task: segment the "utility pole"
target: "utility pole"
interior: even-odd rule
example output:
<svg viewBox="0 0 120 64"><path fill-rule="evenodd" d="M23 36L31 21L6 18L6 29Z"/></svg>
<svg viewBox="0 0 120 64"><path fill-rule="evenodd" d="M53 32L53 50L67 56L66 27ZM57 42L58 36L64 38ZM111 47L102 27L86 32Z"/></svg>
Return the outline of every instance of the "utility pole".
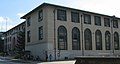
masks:
<svg viewBox="0 0 120 64"><path fill-rule="evenodd" d="M6 22L6 33L7 31L7 18L5 18Z"/></svg>
<svg viewBox="0 0 120 64"><path fill-rule="evenodd" d="M5 35L6 38L5 41L6 39L5 43L6 41L5 46L5 55L7 52L7 18L5 18L6 24L6 34Z"/></svg>

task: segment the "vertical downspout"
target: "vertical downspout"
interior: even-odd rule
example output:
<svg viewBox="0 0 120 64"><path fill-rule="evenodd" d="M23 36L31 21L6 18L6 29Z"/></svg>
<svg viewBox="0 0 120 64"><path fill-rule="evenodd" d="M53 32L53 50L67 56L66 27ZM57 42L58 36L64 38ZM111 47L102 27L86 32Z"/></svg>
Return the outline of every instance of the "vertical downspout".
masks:
<svg viewBox="0 0 120 64"><path fill-rule="evenodd" d="M83 46L84 48L83 41L83 19L82 21L83 15L81 15L81 33L82 37L81 35L82 43L82 56L84 56L84 49Z"/></svg>
<svg viewBox="0 0 120 64"><path fill-rule="evenodd" d="M53 12L54 14L54 56L55 58L54 59L56 60L56 29L55 26L56 28L55 24L56 26L55 21L55 10L56 10L55 8Z"/></svg>
<svg viewBox="0 0 120 64"><path fill-rule="evenodd" d="M113 36L114 38L113 33L113 25L115 17L116 16L112 16L111 25L111 36L112 48L112 52L114 57L114 45Z"/></svg>

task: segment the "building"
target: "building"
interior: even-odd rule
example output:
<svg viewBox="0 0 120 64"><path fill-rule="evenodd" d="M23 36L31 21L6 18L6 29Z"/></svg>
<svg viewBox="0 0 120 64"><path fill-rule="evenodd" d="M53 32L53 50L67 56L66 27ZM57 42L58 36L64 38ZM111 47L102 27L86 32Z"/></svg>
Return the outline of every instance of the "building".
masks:
<svg viewBox="0 0 120 64"><path fill-rule="evenodd" d="M25 22L23 22L18 25L12 28L4 33L4 39L5 37L4 42L4 52L5 52L9 55L14 55L15 51L15 47L17 43L17 37L19 32L25 30Z"/></svg>
<svg viewBox="0 0 120 64"><path fill-rule="evenodd" d="M29 12L21 18L24 19L26 19L26 50L30 50L32 55L35 56L40 56L41 59L45 60L46 58L46 56L52 55L52 60L67 59L72 59L76 56L103 56L120 55L120 44L119 40L120 28L120 18L114 16L110 16L102 14L87 11L71 8L57 5L46 3L41 4L41 5Z"/></svg>

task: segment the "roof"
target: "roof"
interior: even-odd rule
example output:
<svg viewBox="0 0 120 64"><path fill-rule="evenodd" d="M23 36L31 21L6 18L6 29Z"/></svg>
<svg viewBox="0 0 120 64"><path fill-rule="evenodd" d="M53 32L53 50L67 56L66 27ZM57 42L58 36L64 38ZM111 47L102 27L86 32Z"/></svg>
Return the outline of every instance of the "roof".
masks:
<svg viewBox="0 0 120 64"><path fill-rule="evenodd" d="M13 29L14 29L19 26L26 23L25 22L25 21L21 23L14 27L10 29L3 33L6 33Z"/></svg>
<svg viewBox="0 0 120 64"><path fill-rule="evenodd" d="M82 10L73 8L63 6L52 4L48 3L44 3L40 5L31 11L26 14L22 17L21 18L21 19L25 19L25 17L38 9L42 7L47 5L52 6L64 8L69 9L75 10L83 12L95 14L103 16L111 17L112 19L113 16L102 14L93 12L87 11ZM120 18L116 17L118 19L120 19Z"/></svg>

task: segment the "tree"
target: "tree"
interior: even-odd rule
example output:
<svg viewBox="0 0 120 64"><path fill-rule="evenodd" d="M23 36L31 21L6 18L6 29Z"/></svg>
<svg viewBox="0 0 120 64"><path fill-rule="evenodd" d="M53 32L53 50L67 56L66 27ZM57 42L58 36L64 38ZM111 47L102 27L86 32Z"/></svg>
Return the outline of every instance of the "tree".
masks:
<svg viewBox="0 0 120 64"><path fill-rule="evenodd" d="M4 43L3 32L0 32L0 52L3 52L4 50Z"/></svg>
<svg viewBox="0 0 120 64"><path fill-rule="evenodd" d="M17 38L17 42L15 46L16 52L19 53L23 53L25 50L25 31L20 31L19 33L18 31Z"/></svg>
<svg viewBox="0 0 120 64"><path fill-rule="evenodd" d="M1 37L0 35L0 52L3 52L4 46L4 42L2 38Z"/></svg>

